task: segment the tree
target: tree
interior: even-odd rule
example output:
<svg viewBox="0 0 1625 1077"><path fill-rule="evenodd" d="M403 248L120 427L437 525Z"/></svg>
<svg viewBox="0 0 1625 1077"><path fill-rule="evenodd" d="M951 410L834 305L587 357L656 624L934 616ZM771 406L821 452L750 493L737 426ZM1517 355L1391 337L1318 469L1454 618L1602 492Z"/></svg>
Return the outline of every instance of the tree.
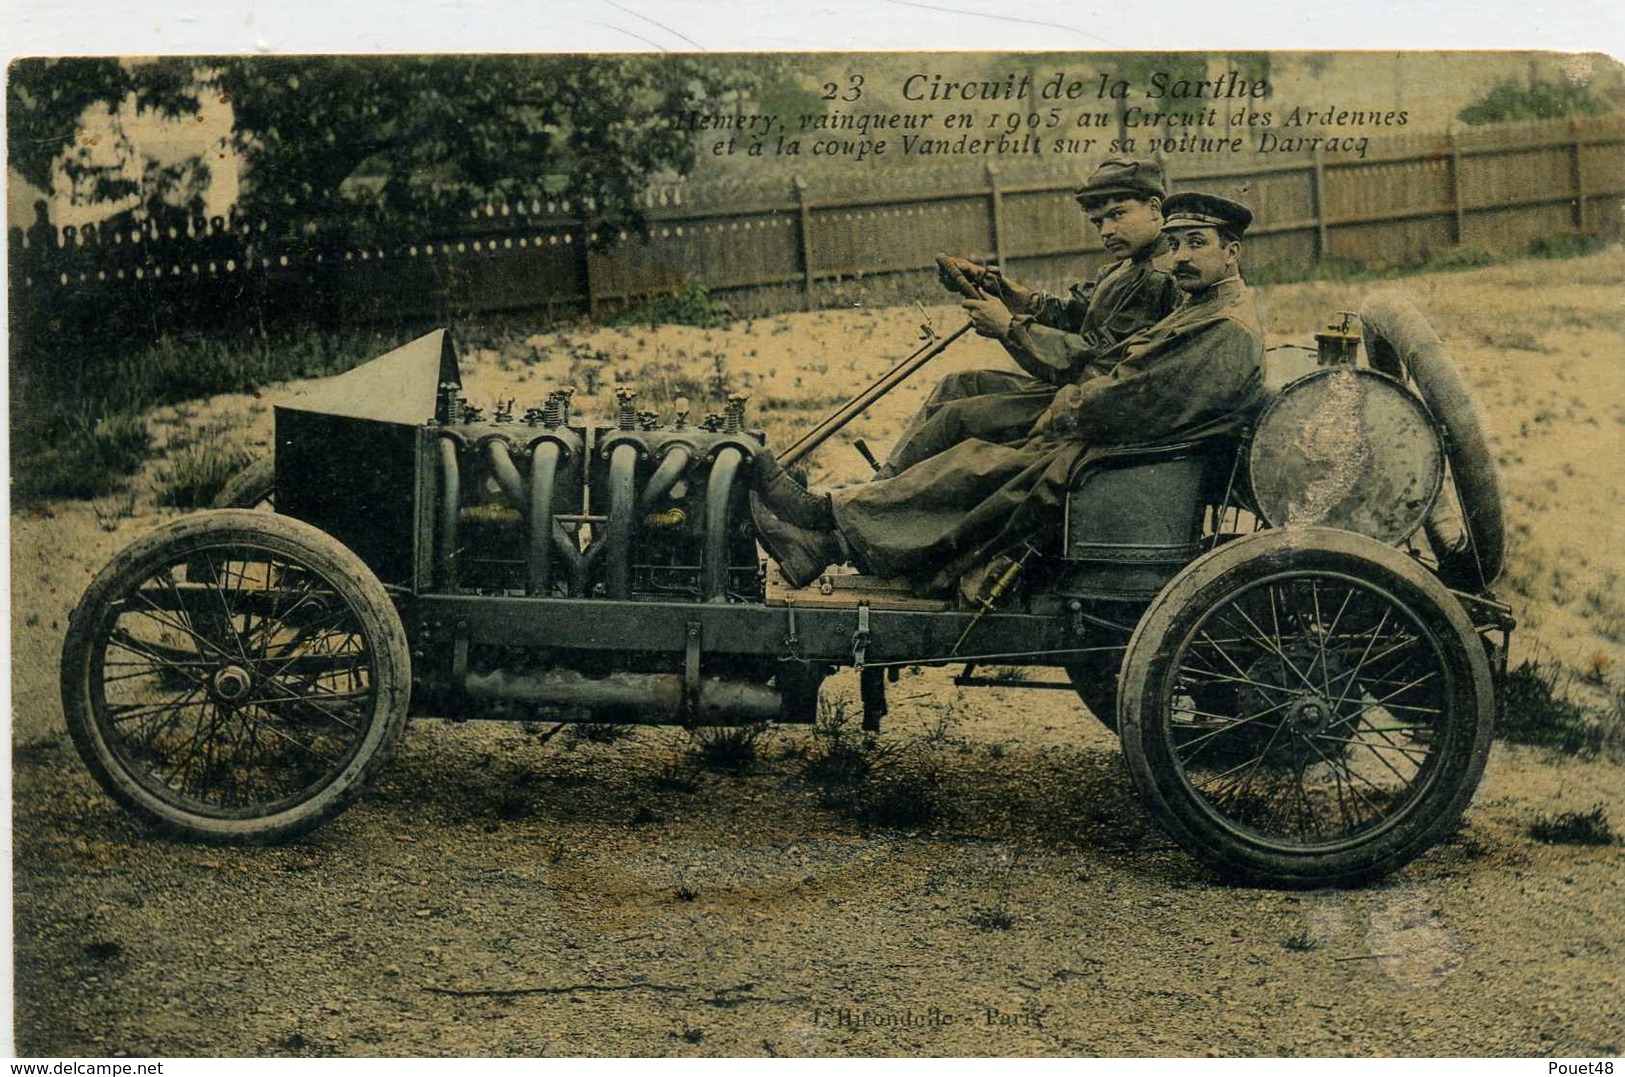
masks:
<svg viewBox="0 0 1625 1077"><path fill-rule="evenodd" d="M59 165L94 198L115 202L141 192L143 184L124 167L107 168L90 163L89 147L96 140L109 137L123 142L126 152L133 153L117 121L118 108L133 94L143 107L174 115L197 111L190 60L165 60L133 65L112 58L25 58L14 61L9 69L6 89L8 162L30 183L46 191L52 190L54 169ZM111 112L112 130L92 133L81 125L88 110L100 103Z"/></svg>
<svg viewBox="0 0 1625 1077"><path fill-rule="evenodd" d="M1457 114L1457 118L1466 124L1473 125L1510 121L1576 117L1596 115L1607 110L1608 105L1596 97L1588 85L1567 81L1547 81L1532 74L1528 85L1524 86L1515 80L1503 81Z"/></svg>
<svg viewBox="0 0 1625 1077"><path fill-rule="evenodd" d="M1208 77L1212 57L1205 53L1156 52L1148 53L1123 52L1104 55L1100 61L1102 70L1110 73L1110 79L1127 81L1137 95L1145 94L1154 76L1161 75L1167 85L1182 81L1194 83ZM1238 52L1223 54L1225 69L1234 71L1242 78L1267 80L1270 73L1270 54L1263 52ZM1115 97L1112 103L1117 117L1117 135L1120 143L1132 136L1127 124L1127 108L1131 101ZM1158 106L1170 109L1199 106L1210 103L1210 99L1174 99L1153 102ZM1165 128L1149 132L1159 136L1169 133ZM1219 108L1221 114L1228 114L1229 109ZM1133 103L1141 102L1138 95Z"/></svg>
<svg viewBox="0 0 1625 1077"><path fill-rule="evenodd" d="M9 153L25 177L48 188L52 166L73 146L85 108L101 102L115 111L132 94L138 106L183 115L196 113L200 94L220 94L229 100L235 115L234 144L244 164L239 211L274 228L344 243L401 227L453 221L481 202L562 198L607 226L638 227L645 221L637 200L646 177L665 171L684 172L694 163L690 135L678 119L685 111L706 109L728 91L746 89L753 79L746 68L701 57L492 56L324 57L185 59L135 63L104 59L20 60L8 80ZM107 197L126 195L141 184L111 176L103 189ZM142 196L151 205L166 195L162 176Z"/></svg>

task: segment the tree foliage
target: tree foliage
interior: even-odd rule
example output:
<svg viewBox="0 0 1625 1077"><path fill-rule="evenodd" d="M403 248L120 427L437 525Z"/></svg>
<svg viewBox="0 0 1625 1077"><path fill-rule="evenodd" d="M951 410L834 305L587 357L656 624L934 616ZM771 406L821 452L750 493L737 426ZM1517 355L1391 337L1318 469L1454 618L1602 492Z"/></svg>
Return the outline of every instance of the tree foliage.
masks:
<svg viewBox="0 0 1625 1077"><path fill-rule="evenodd" d="M641 225L638 197L647 177L666 171L685 172L693 163L690 138L676 120L681 112L709 107L732 92L749 89L750 77L736 66L701 57L492 55L408 57L253 57L132 62L90 58L17 61L8 79L8 152L28 180L48 188L54 163L73 150L84 110L100 102L115 112L127 100L171 114L196 114L201 94L220 94L234 112L233 142L244 163L239 211L252 218L335 239L358 239L379 231L454 219L478 203L563 199L607 225ZM150 206L168 195L166 178L159 174L141 195ZM107 198L129 193L132 181L114 176L100 193Z"/></svg>
<svg viewBox="0 0 1625 1077"><path fill-rule="evenodd" d="M165 173L142 178L139 162L133 176L129 168L97 165L92 150L102 138L118 139L126 156L135 152L115 123L110 131L91 131L81 126L88 108L100 104L114 114L132 94L144 107L172 116L196 111L197 101L192 89L191 60L165 60L133 65L110 58L25 58L12 62L7 79L7 160L28 182L48 192L53 187L53 171L59 164L75 183L84 182L92 198L116 201L141 192L144 178L153 180L160 189L167 182Z"/></svg>
<svg viewBox="0 0 1625 1077"><path fill-rule="evenodd" d="M1562 80L1549 81L1536 77L1526 85L1514 80L1503 81L1483 96L1459 112L1457 118L1466 124L1475 125L1511 121L1562 118L1597 115L1607 110L1608 105L1596 97L1588 85Z"/></svg>

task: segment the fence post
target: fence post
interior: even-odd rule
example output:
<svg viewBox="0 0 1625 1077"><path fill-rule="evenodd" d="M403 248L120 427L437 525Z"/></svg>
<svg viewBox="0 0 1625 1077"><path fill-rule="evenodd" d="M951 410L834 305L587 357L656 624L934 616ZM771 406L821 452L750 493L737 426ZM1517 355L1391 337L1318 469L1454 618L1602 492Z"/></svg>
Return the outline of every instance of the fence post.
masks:
<svg viewBox="0 0 1625 1077"><path fill-rule="evenodd" d="M1453 127L1447 130L1446 136L1449 161L1451 204L1453 223L1453 233L1452 237L1454 245L1459 246L1463 243L1465 232L1465 213L1463 204L1461 175L1462 153Z"/></svg>
<svg viewBox="0 0 1625 1077"><path fill-rule="evenodd" d="M1329 238L1325 207L1325 179L1324 158L1322 150L1317 146L1313 152L1311 189L1316 233L1315 248L1315 259L1317 263L1325 259L1329 253Z"/></svg>
<svg viewBox="0 0 1625 1077"><path fill-rule="evenodd" d="M1579 118L1571 118L1569 126L1571 138L1571 163L1572 175L1575 192L1575 223L1578 231L1584 233L1588 231L1587 193L1584 179L1583 158L1584 143L1581 134Z"/></svg>
<svg viewBox="0 0 1625 1077"><path fill-rule="evenodd" d="M989 186L990 232L995 262L1001 269L1005 267L1005 251L1003 239L1002 214L1002 193L998 183L999 167L990 161L985 167L987 181Z"/></svg>
<svg viewBox="0 0 1625 1077"><path fill-rule="evenodd" d="M798 208L798 235L803 267L803 309L809 311L813 310L814 275L813 246L811 230L811 205L808 199L808 184L800 175L793 177L793 186Z"/></svg>
<svg viewBox="0 0 1625 1077"><path fill-rule="evenodd" d="M578 275L585 296L588 318L596 318L597 308L597 299L591 266L590 244L589 240L590 228L589 221L584 217L577 220L577 253Z"/></svg>

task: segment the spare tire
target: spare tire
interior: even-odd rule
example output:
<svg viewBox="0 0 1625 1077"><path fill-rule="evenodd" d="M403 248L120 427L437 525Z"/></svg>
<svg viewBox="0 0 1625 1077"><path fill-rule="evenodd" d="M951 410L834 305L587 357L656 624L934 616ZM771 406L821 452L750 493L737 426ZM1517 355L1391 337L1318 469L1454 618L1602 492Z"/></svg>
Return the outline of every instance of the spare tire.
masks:
<svg viewBox="0 0 1625 1077"><path fill-rule="evenodd" d="M1442 499L1436 503L1425 524L1426 535L1439 561L1438 575L1448 586L1478 592L1493 583L1503 570L1505 543L1505 512L1497 471L1475 397L1446 350L1441 338L1407 294L1396 289L1373 293L1360 308L1360 315L1368 361L1374 370L1410 381L1444 432L1446 452L1461 513L1460 527L1452 527L1451 512Z"/></svg>

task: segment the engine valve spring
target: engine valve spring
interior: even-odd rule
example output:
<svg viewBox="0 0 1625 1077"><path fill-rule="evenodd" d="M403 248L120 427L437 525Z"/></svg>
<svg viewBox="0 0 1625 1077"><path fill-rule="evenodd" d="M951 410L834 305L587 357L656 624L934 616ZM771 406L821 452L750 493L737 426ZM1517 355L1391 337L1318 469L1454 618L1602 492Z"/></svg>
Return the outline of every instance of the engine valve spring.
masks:
<svg viewBox="0 0 1625 1077"><path fill-rule="evenodd" d="M617 424L619 429L623 431L631 431L638 429L638 414L635 403L637 392L631 385L618 385L615 390L615 394L617 401Z"/></svg>
<svg viewBox="0 0 1625 1077"><path fill-rule="evenodd" d="M570 406L574 390L573 387L550 391L541 413L543 424L551 429L555 429L569 422Z"/></svg>
<svg viewBox="0 0 1625 1077"><path fill-rule="evenodd" d="M723 429L725 433L736 434L741 432L744 428L744 420L745 404L748 399L746 394L736 392L728 395L725 411L724 425Z"/></svg>
<svg viewBox="0 0 1625 1077"><path fill-rule="evenodd" d="M461 421L461 398L459 394L460 386L454 382L443 382L438 386L437 421L444 424L453 424Z"/></svg>

